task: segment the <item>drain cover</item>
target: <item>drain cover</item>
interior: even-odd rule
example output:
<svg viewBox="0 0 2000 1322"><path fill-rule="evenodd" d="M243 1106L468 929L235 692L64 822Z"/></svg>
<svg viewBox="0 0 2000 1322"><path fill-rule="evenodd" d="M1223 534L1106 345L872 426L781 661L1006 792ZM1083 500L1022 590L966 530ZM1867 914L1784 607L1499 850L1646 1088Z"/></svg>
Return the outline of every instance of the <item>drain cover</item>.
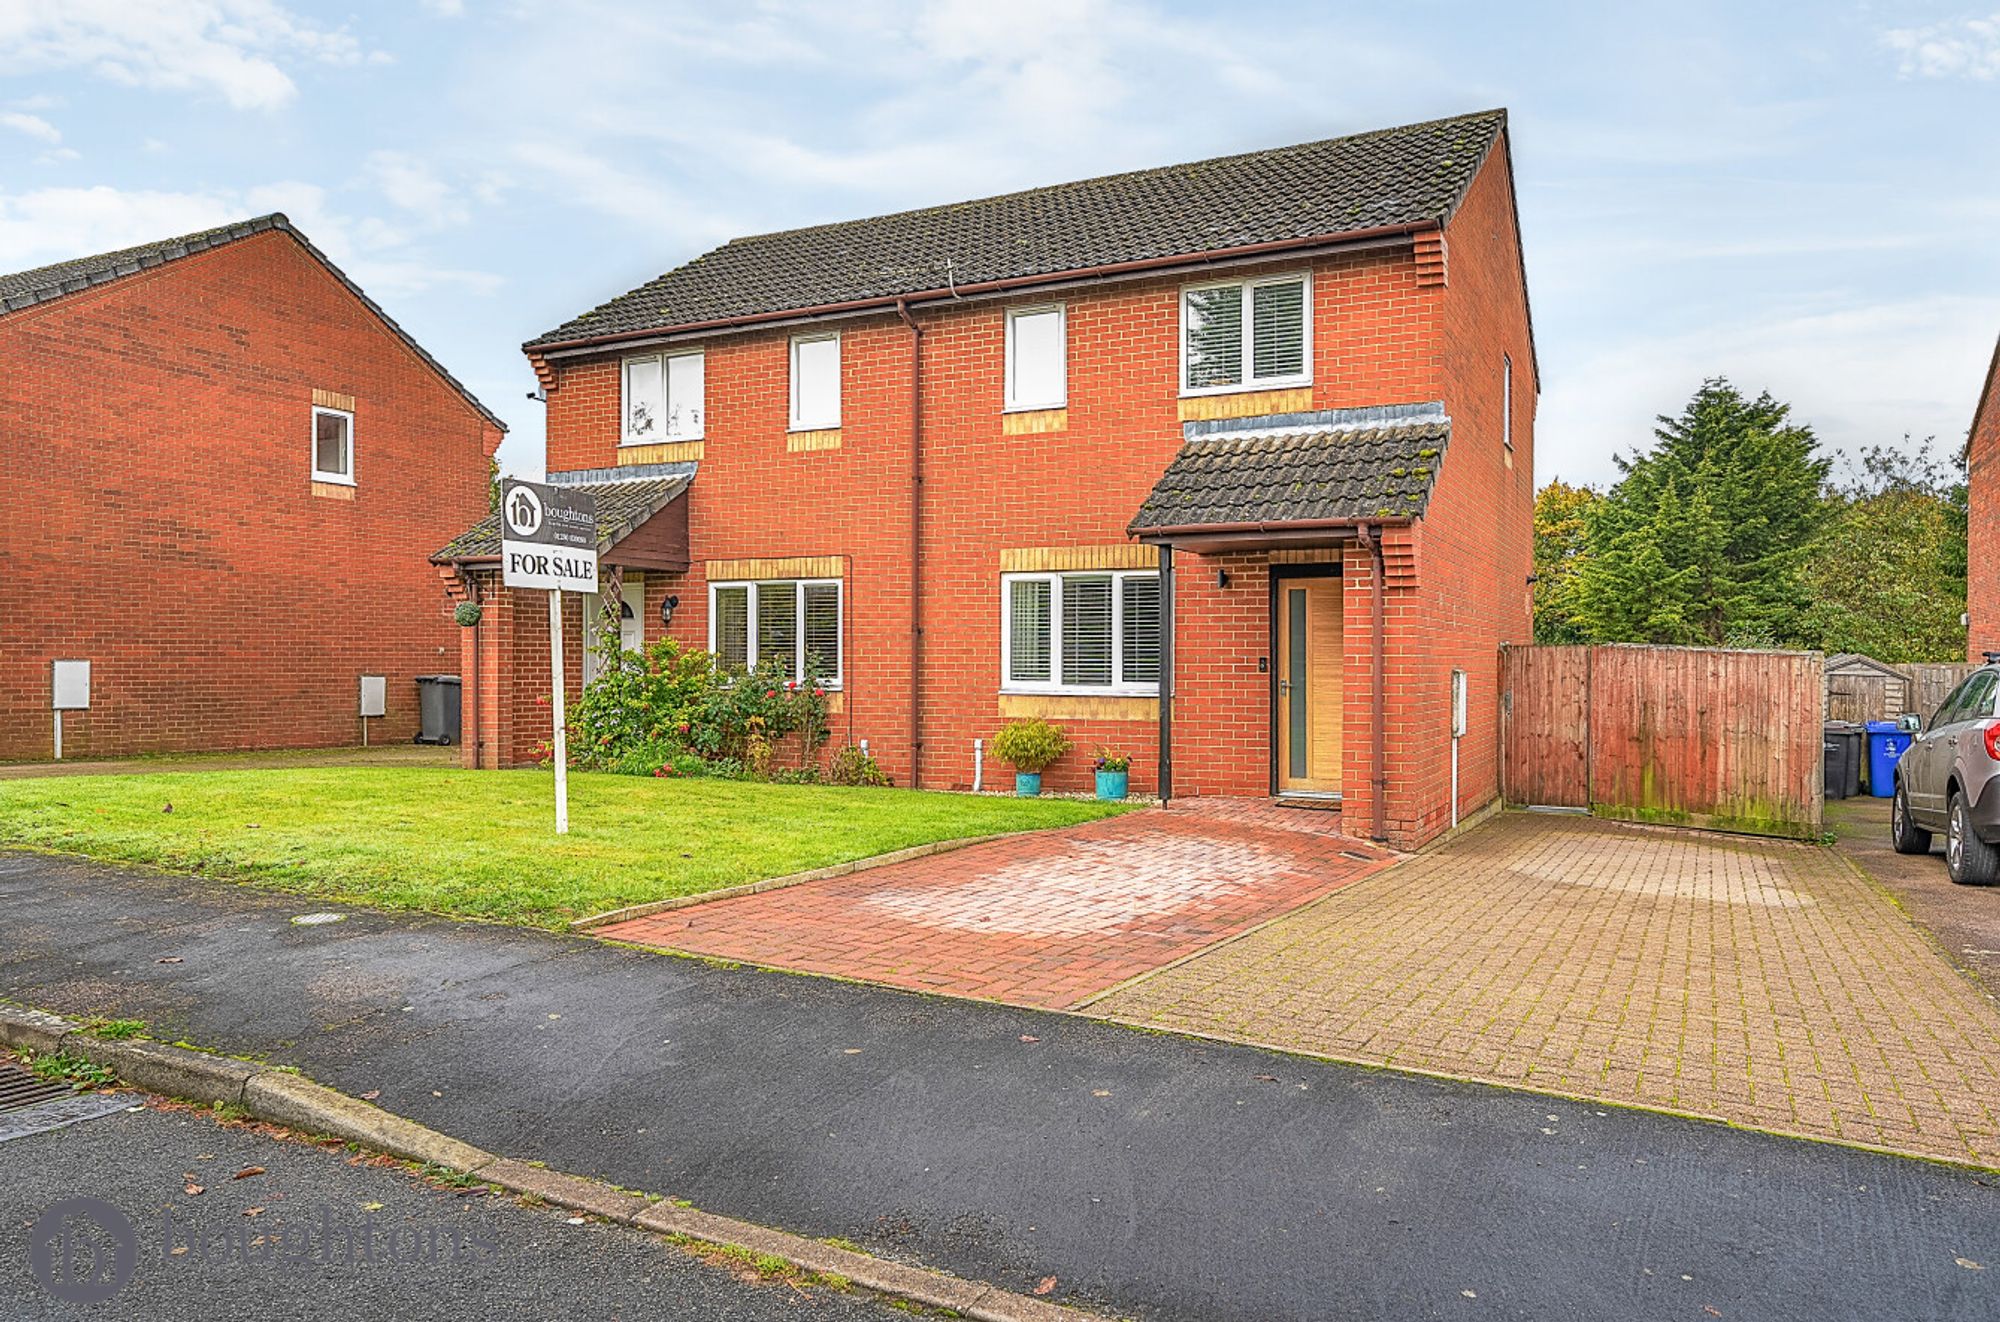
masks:
<svg viewBox="0 0 2000 1322"><path fill-rule="evenodd" d="M99 1092L78 1093L66 1085L48 1082L17 1066L0 1062L0 1143L129 1109L133 1101L131 1095Z"/></svg>

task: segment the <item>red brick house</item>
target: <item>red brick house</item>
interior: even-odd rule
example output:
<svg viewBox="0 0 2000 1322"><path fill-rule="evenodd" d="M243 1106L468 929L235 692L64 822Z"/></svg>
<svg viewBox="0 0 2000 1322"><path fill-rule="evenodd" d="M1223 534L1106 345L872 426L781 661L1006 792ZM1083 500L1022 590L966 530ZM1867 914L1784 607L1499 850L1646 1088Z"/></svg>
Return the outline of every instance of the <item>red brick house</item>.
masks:
<svg viewBox="0 0 2000 1322"><path fill-rule="evenodd" d="M88 708L63 714L63 756L358 743L361 676L384 677L385 715L369 723L369 739L408 742L417 729L415 674L455 670L459 641L427 556L487 507L489 461L505 427L279 214L178 238L0 277L0 571L0 760L44 759L55 753L52 703L59 662L88 662Z"/></svg>
<svg viewBox="0 0 2000 1322"><path fill-rule="evenodd" d="M1983 568L2000 562L2000 413L2000 342L1996 342L1995 350L1972 421L1966 448L1968 472L1968 519L1967 648L1969 661L1980 661L1985 653L2000 651L2000 582Z"/></svg>
<svg viewBox="0 0 2000 1322"><path fill-rule="evenodd" d="M1498 647L1529 638L1533 430L1538 386L1504 112L1497 111L907 213L735 240L526 344L547 399L550 480L588 486L615 509L600 545L631 638L669 632L734 664L780 654L837 685L836 738L864 739L898 783L943 789L1002 785L1009 769L974 755L1007 719L1036 713L1065 725L1078 747L1047 776L1054 790L1085 789L1097 745L1133 753L1135 792L1268 796L1344 806L1351 831L1415 845L1498 797ZM494 591L491 521L436 557L457 592L477 592L493 607L466 646L486 653L470 693L488 764L517 764L547 735L545 604ZM1462 685L1463 738L1453 740L1453 686Z"/></svg>

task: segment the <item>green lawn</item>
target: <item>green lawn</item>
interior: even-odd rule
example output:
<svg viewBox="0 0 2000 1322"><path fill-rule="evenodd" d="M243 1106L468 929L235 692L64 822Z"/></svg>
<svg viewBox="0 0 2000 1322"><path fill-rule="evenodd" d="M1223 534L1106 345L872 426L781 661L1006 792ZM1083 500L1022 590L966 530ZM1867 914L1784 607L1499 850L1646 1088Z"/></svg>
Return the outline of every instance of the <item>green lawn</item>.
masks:
<svg viewBox="0 0 2000 1322"><path fill-rule="evenodd" d="M646 901L687 895L952 838L1074 824L1120 810L1109 804L923 792L571 774L571 833L552 833L552 774L545 772L469 772L457 769L337 767L87 776L0 781L0 842L202 873L327 899L559 928L571 919Z"/></svg>

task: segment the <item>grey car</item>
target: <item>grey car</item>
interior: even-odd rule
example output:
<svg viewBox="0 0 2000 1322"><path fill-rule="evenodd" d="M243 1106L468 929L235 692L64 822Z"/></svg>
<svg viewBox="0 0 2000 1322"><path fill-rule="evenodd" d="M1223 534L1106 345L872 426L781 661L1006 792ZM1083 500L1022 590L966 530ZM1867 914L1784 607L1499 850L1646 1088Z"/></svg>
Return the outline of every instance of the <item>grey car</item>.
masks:
<svg viewBox="0 0 2000 1322"><path fill-rule="evenodd" d="M1935 833L1943 832L1948 873L1955 883L1985 885L2000 881L2000 719L1995 719L1996 691L2000 691L2000 667L1990 662L1975 671L1940 704L1927 725L1915 714L1902 717L1903 728L1916 736L1896 766L1891 817L1892 845L1898 853L1927 853Z"/></svg>

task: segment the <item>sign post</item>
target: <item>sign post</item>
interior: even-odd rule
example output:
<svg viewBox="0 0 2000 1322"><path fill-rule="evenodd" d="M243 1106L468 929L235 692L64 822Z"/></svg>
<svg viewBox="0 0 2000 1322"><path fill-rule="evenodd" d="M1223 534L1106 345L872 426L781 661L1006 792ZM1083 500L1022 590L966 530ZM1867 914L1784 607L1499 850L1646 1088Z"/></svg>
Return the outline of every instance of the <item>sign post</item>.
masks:
<svg viewBox="0 0 2000 1322"><path fill-rule="evenodd" d="M552 685L553 748L555 775L555 830L560 835L568 832L565 680L561 596L562 592L595 593L598 586L597 537L594 496L574 489L508 479L503 484L501 503L503 586L547 589Z"/></svg>

